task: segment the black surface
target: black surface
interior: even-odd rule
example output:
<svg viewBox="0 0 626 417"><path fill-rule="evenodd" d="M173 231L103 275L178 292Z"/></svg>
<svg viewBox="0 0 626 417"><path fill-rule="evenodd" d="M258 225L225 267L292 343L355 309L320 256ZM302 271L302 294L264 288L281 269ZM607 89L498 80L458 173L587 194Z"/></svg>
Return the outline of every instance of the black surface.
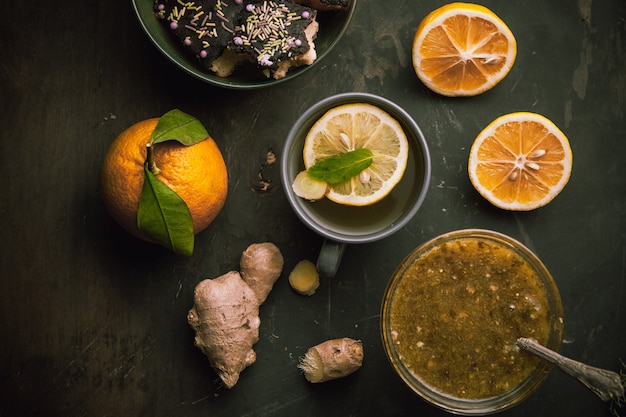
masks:
<svg viewBox="0 0 626 417"><path fill-rule="evenodd" d="M596 366L618 370L626 356L626 171L624 160L626 153L626 2L619 0L484 2L509 24L518 41L518 58L512 71L495 89L475 98L451 99L435 95L422 86L413 72L410 54L413 35L420 19L443 2L359 0L354 19L344 38L320 64L296 79L267 89L246 92L213 88L185 75L158 52L141 30L129 1L99 2L17 2L6 8L0 31L3 58L0 62L0 335L0 415L5 416L383 416L435 416L447 414L421 401L395 376L383 353L379 333L379 310L384 287L397 264L418 244L443 232L470 227L495 229L518 239L535 251L552 272L561 292L565 314L564 354ZM337 277L323 281L318 293L308 299L297 295L288 287L287 273L301 258L315 259L322 241L295 218L281 189L278 165L263 170L273 185L267 193L253 190L268 149L279 153L290 126L305 109L326 96L345 91L365 91L387 97L404 107L420 124L432 152L433 174L428 196L418 215L400 232L379 242L348 247ZM109 144L123 129L142 119L158 116L175 107L200 118L223 151L230 175L228 201L215 223L197 237L195 254L188 260L128 236L106 214L98 194L99 169ZM507 212L494 208L474 191L466 173L469 148L475 135L496 116L519 110L539 112L550 118L569 136L574 154L573 176L564 191L550 205L529 213ZM261 333L256 364L244 371L235 389L220 388L215 374L193 344L193 335L185 320L196 282L237 268L240 253L250 242L273 240L285 254L285 272L261 310ZM609 407L571 378L555 370L533 396L501 416L609 416ZM364 340L365 366L350 378L321 385L309 385L295 368L299 357L313 344L342 335Z"/></svg>

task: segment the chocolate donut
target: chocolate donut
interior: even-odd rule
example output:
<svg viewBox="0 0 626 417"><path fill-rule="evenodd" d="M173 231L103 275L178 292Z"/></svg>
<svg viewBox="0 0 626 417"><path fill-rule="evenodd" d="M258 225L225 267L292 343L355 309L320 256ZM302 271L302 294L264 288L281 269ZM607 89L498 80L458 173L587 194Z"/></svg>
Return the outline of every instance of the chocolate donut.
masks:
<svg viewBox="0 0 626 417"><path fill-rule="evenodd" d="M234 33L235 21L242 9L241 1L225 0L208 0L192 1L170 0L156 0L155 5L156 17L162 19L167 26L180 41L185 49L196 57L201 67L205 70L215 72L220 76L229 76L236 64L216 67L215 61L223 55Z"/></svg>
<svg viewBox="0 0 626 417"><path fill-rule="evenodd" d="M266 76L278 79L285 76L290 67L312 63L316 58L315 48L313 39L318 29L315 10L286 1L255 0L246 2L238 21L232 41L229 47L239 54L246 54L253 57Z"/></svg>
<svg viewBox="0 0 626 417"><path fill-rule="evenodd" d="M155 16L161 19L188 52L195 56L203 70L212 72L221 77L227 77L241 64L248 61L254 64L268 77L283 78L291 67L313 63L317 57L315 50L314 39L317 33L316 10L295 3L290 0L197 0L193 1L179 0L155 0Z"/></svg>

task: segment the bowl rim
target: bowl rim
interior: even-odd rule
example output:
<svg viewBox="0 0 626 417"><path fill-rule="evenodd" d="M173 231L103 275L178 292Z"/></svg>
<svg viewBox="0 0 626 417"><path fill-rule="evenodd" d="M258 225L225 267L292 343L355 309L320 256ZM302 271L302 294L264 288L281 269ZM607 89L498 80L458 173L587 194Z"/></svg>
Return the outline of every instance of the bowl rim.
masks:
<svg viewBox="0 0 626 417"><path fill-rule="evenodd" d="M320 235L338 242L347 243L366 243L375 241L385 238L403 228L416 214L424 202L429 188L431 177L431 158L428 144L419 126L407 111L389 99L371 93L359 92L344 92L327 97L310 106L293 124L283 145L281 164L281 181L290 205L298 217L306 226ZM423 166L421 188L411 208L397 221L391 224L383 230L368 234L364 234L356 236L342 233L324 227L318 224L305 214L304 204L302 200L290 191L292 182L298 172L293 172L286 156L301 137L297 134L306 126L312 126L326 111L338 106L352 103L365 103L374 105L389 113L393 117L406 129L411 129L417 143L410 145L418 147L422 155L421 162Z"/></svg>
<svg viewBox="0 0 626 417"><path fill-rule="evenodd" d="M253 81L248 83L236 82L227 77L223 78L202 70L187 57L183 57L184 62L173 56L168 47L163 46L159 40L156 31L152 28L156 25L151 25L147 23L144 16L146 6L142 3L150 3L152 8L153 0L131 0L134 12L144 33L147 35L151 42L167 59L184 72L199 80L211 85L234 90L251 90L278 85L291 80L306 72L312 68L332 51L341 39L349 26L355 12L357 0L350 0L349 4L346 10L338 11L345 14L345 19L336 35L321 52L318 51L316 60L311 65L306 65L291 69L286 76L278 80L271 78L265 80Z"/></svg>
<svg viewBox="0 0 626 417"><path fill-rule="evenodd" d="M385 354L395 372L410 389L427 402L439 408L452 413L462 415L483 415L496 413L510 408L527 398L543 383L553 368L550 364L541 360L531 375L515 388L499 396L476 400L452 398L431 389L426 385L422 383L405 368L393 348L387 320L393 293L404 272L420 256L440 243L457 239L477 237L487 239L510 248L523 257L533 268L546 289L551 309L550 316L552 320L548 347L555 351L559 351L563 337L563 307L559 291L553 277L545 265L534 252L517 240L503 233L492 230L476 228L469 228L447 232L434 237L417 246L402 261L392 274L384 292L380 313L380 331Z"/></svg>

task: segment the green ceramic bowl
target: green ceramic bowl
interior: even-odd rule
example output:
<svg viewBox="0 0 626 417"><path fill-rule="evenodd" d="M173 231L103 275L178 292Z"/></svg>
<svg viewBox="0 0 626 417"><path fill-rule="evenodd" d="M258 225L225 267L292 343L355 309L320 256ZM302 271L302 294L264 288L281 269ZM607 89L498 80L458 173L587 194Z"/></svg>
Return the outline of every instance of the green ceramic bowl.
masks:
<svg viewBox="0 0 626 417"><path fill-rule="evenodd" d="M318 63L332 50L346 30L353 15L356 5L356 0L352 0L346 10L318 12L319 31L315 40L316 50L318 58L312 65L293 68L288 72L287 76L279 80L265 78L262 74L250 71L237 71L228 78L222 78L201 69L194 60L194 57L187 54L177 40L154 15L154 0L132 0L133 6L142 28L157 48L178 67L189 74L209 84L232 89L253 89L271 86L290 80L300 75Z"/></svg>

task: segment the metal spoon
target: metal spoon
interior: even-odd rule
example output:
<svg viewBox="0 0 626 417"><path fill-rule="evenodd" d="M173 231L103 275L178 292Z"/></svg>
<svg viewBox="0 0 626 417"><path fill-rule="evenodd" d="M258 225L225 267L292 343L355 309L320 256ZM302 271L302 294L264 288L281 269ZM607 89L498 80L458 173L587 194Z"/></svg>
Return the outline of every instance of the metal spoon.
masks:
<svg viewBox="0 0 626 417"><path fill-rule="evenodd" d="M576 378L586 386L604 401L615 400L624 397L624 387L621 376L615 372L590 366L563 356L541 345L536 341L531 338L517 338L517 346L555 365L568 374Z"/></svg>

